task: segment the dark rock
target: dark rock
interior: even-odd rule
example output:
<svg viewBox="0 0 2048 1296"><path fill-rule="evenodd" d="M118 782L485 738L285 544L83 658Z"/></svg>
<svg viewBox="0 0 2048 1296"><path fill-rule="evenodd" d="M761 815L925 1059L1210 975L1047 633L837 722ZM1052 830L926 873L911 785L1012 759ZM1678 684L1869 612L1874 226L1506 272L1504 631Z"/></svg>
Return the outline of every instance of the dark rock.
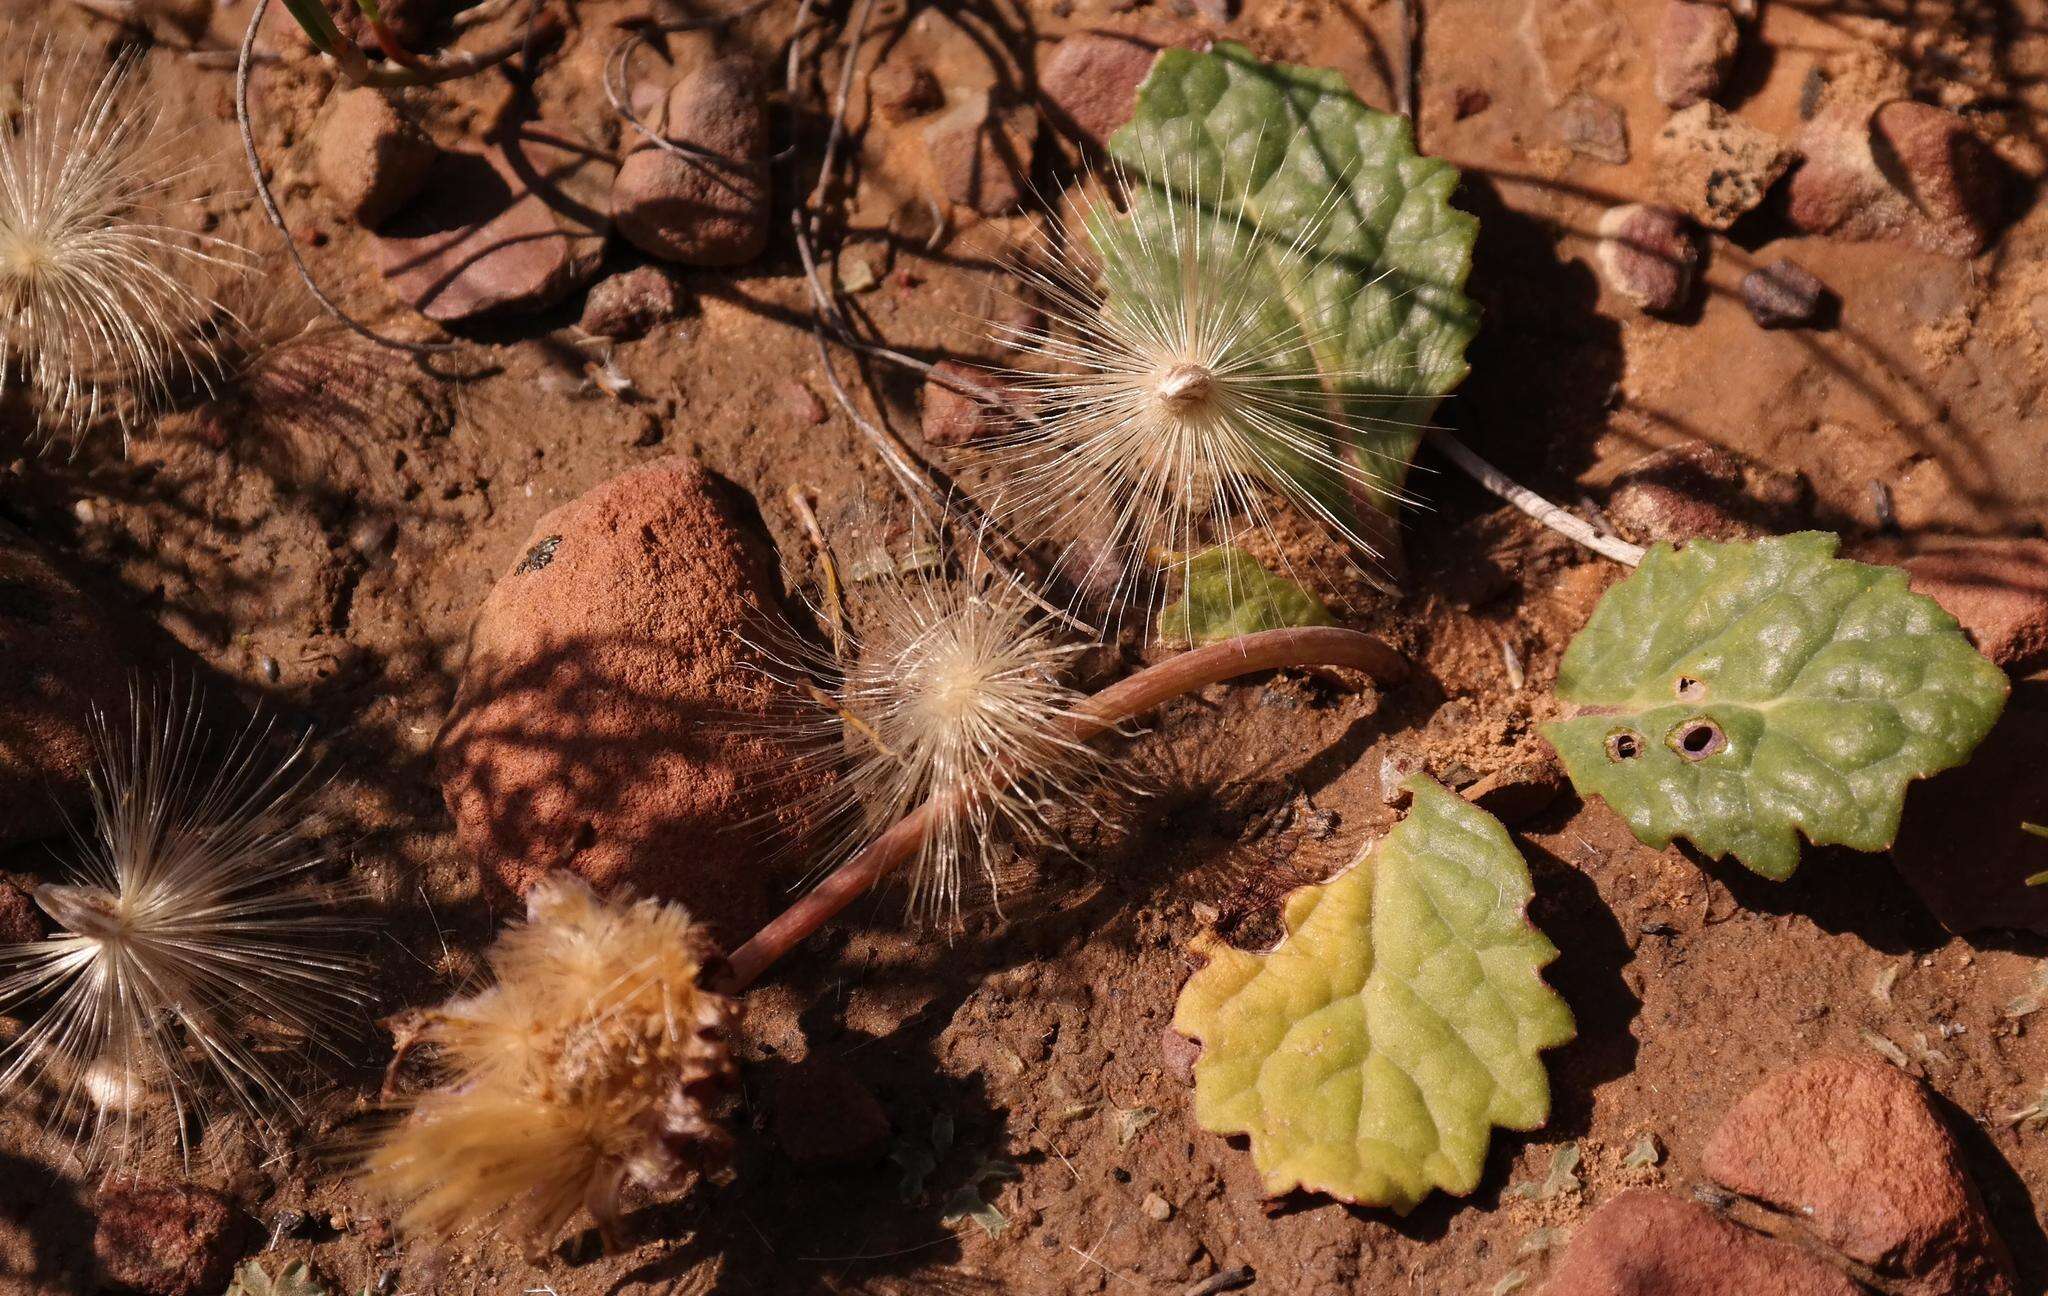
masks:
<svg viewBox="0 0 2048 1296"><path fill-rule="evenodd" d="M923 129L923 140L940 196L986 215L1004 215L1020 209L1031 173L1038 119L1030 105L997 105L986 92L964 93L948 111L932 119Z"/></svg>
<svg viewBox="0 0 2048 1296"><path fill-rule="evenodd" d="M1694 0L1666 0L1658 35L1654 76L1655 93L1666 106L1679 110L1716 97L1723 88L1738 51L1740 33L1733 13L1722 5Z"/></svg>
<svg viewBox="0 0 2048 1296"><path fill-rule="evenodd" d="M1108 136L1132 118L1137 92L1161 49L1172 47L1206 49L1208 41L1195 29L1161 26L1138 31L1098 30L1067 35L1043 58L1038 69L1038 85L1049 119L1058 130L1097 150L1104 148Z"/></svg>
<svg viewBox="0 0 2048 1296"><path fill-rule="evenodd" d="M769 222L769 126L756 68L744 57L718 58L680 79L667 96L664 113L649 125L667 140L691 151L686 157L643 138L620 167L612 201L620 232L635 245L653 256L695 266L731 266L751 261L766 248Z"/></svg>
<svg viewBox="0 0 2048 1296"><path fill-rule="evenodd" d="M1809 270L1791 260L1781 260L1753 270L1742 279L1741 289L1745 303L1756 323L1763 328L1804 327L1820 322L1830 303L1830 294L1824 283Z"/></svg>
<svg viewBox="0 0 2048 1296"><path fill-rule="evenodd" d="M599 267L609 225L608 197L615 169L604 155L568 133L535 123L494 137L485 151L442 152L429 171L423 197L391 220L374 240L381 271L394 292L428 318L445 322L465 321L496 312L539 310L558 303L591 279Z"/></svg>
<svg viewBox="0 0 2048 1296"><path fill-rule="evenodd" d="M584 333L614 338L637 338L655 325L675 319L685 307L682 287L673 276L656 266L642 266L601 280L588 294L579 324Z"/></svg>
<svg viewBox="0 0 2048 1296"><path fill-rule="evenodd" d="M1691 440L1650 454L1623 471L1612 484L1606 506L1607 515L1621 533L1638 543L1677 542L1700 538L1719 540L1754 539L1798 529L1805 522L1809 496L1808 484L1798 474L1767 468L1729 450Z"/></svg>
<svg viewBox="0 0 2048 1296"><path fill-rule="evenodd" d="M1671 116L1655 141L1656 182L1667 200L1708 228L1724 230L1762 201L1767 191L1791 166L1795 156L1774 137L1734 117L1712 102L1700 102Z"/></svg>
<svg viewBox="0 0 2048 1296"><path fill-rule="evenodd" d="M1630 204L1610 209L1601 219L1596 254L1603 278L1612 291L1648 313L1663 315L1680 310L1690 301L1701 249L1685 218L1669 209L1645 204Z"/></svg>
<svg viewBox="0 0 2048 1296"><path fill-rule="evenodd" d="M333 96L315 134L313 167L318 180L339 212L367 228L377 226L418 195L440 150L416 125L402 116L389 96L375 88L364 87L340 91Z"/></svg>
<svg viewBox="0 0 2048 1296"><path fill-rule="evenodd" d="M866 1084L847 1067L815 1057L790 1068L775 1083L771 1103L771 1131L780 1149L792 1162L804 1167L835 1167L868 1164L878 1159L888 1146L892 1128L887 1114Z"/></svg>
<svg viewBox="0 0 2048 1296"><path fill-rule="evenodd" d="M1928 105L1899 100L1876 108L1869 104L1838 104L1819 113L1803 128L1797 143L1804 160L1787 187L1787 218L1801 231L1857 240L1894 240L1951 256L1970 257L1984 249L2011 215L2013 179L2010 170L1960 117Z"/></svg>
<svg viewBox="0 0 2048 1296"><path fill-rule="evenodd" d="M121 616L90 597L28 536L0 522L0 846L62 833L68 813L86 803L93 750L87 723L95 707L111 716L125 712L129 679L143 664L133 652L134 633Z"/></svg>
<svg viewBox="0 0 2048 1296"><path fill-rule="evenodd" d="M898 57L885 60L870 77L869 88L876 109L885 120L898 124L929 113L944 105L944 95L935 76L923 64L907 58Z"/></svg>
<svg viewBox="0 0 2048 1296"><path fill-rule="evenodd" d="M2048 824L2048 695L2048 681L2022 681L2016 684L2003 716L1966 765L1910 785L1897 839L1889 855L1895 867L1944 927L1958 934L1997 930L2048 934L2048 885L2028 886L2027 877L2048 869L2048 842L2021 829L2023 823Z"/></svg>
<svg viewBox="0 0 2048 1296"><path fill-rule="evenodd" d="M1836 1269L1792 1245L1757 1235L1690 1201L1656 1189L1633 1189L1611 1199L1578 1228L1539 1296L1858 1296L1862 1289Z"/></svg>
<svg viewBox="0 0 2048 1296"><path fill-rule="evenodd" d="M1700 1169L1723 1187L1784 1212L1821 1243L1878 1272L1897 1296L2008 1296L2017 1290L2009 1259L1963 1166L1958 1148L1920 1083L1873 1057L1823 1057L1768 1077L1729 1111L1704 1147Z"/></svg>
<svg viewBox="0 0 2048 1296"><path fill-rule="evenodd" d="M213 1296L225 1288L246 1233L227 1199L208 1189L189 1184L152 1181L118 1181L101 1188L97 1203L97 1225L93 1240L93 1254L106 1280L118 1287L150 1296Z"/></svg>
<svg viewBox="0 0 2048 1296"><path fill-rule="evenodd" d="M1613 165L1626 165L1631 155L1625 115L1616 105L1591 94L1580 93L1572 96L1557 111L1555 121L1560 141L1574 153Z"/></svg>
<svg viewBox="0 0 2048 1296"><path fill-rule="evenodd" d="M458 695L437 746L443 792L464 849L504 885L521 894L550 869L564 866L604 890L628 884L638 893L682 902L730 948L771 916L780 890L773 852L762 850L763 832L802 830L807 801L823 778L764 718L788 699L761 674L762 662L741 638L775 608L768 558L723 486L690 459L668 457L614 477L542 518L477 614Z"/></svg>
<svg viewBox="0 0 2048 1296"><path fill-rule="evenodd" d="M937 363L933 376L923 386L921 433L926 445L953 447L968 445L1013 426L1015 418L1004 410L1016 397L1014 386L997 374L960 362L948 360ZM998 406L958 390L941 379L976 388L1002 404Z"/></svg>

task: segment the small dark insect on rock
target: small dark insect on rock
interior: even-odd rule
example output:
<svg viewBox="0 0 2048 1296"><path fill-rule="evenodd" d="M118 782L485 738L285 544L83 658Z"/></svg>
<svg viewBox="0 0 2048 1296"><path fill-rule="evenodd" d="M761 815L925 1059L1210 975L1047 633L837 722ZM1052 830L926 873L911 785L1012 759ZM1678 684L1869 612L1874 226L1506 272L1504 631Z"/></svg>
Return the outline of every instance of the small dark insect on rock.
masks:
<svg viewBox="0 0 2048 1296"><path fill-rule="evenodd" d="M562 539L561 535L553 535L544 538L535 544L524 556L515 569L514 574L519 575L540 571L549 565Z"/></svg>

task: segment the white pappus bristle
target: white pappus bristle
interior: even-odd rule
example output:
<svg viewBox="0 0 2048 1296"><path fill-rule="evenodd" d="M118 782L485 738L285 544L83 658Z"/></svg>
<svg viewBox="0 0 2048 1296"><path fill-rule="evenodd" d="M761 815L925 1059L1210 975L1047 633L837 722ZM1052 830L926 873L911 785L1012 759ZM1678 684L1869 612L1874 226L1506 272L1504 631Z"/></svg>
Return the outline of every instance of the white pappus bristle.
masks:
<svg viewBox="0 0 2048 1296"><path fill-rule="evenodd" d="M326 1046L351 1027L351 1007L365 998L360 961L332 950L338 919L307 874L327 858L305 834L302 796L311 772L303 739L280 758L268 750L269 726L253 723L221 752L209 752L196 696L173 689L159 695L131 692L131 714L119 724L94 716L93 823L74 835L78 859L67 882L40 884L31 895L59 930L46 940L0 948L0 1011L28 1017L23 1030L0 1052L0 1091L34 1091L50 1098L56 1127L78 1133L90 1161L137 1151L145 1109L135 1096L167 1094L183 1141L190 1116L223 1095L255 1120L297 1113L290 1085L254 1039L260 1030L294 1051Z"/></svg>
<svg viewBox="0 0 2048 1296"><path fill-rule="evenodd" d="M205 378L213 360L203 327L217 308L187 280L219 276L242 265L242 250L222 239L174 227L162 218L170 190L191 168L178 157L132 56L122 56L96 76L80 51L64 55L45 39L24 82L19 120L0 132L0 393L17 381L28 393L42 439L72 439L99 418L113 416L125 432L161 408L178 377Z"/></svg>
<svg viewBox="0 0 2048 1296"><path fill-rule="evenodd" d="M982 445L1006 479L992 506L1016 535L1070 546L1062 565L1079 587L1111 588L1113 605L1143 604L1166 592L1160 573L1201 548L1274 531L1274 508L1289 506L1370 561L1382 556L1358 518L1401 498L1363 466L1388 457L1369 434L1420 426L1367 412L1403 398L1396 380L1415 366L1391 359L1364 370L1346 360L1350 305L1376 283L1327 273L1316 244L1346 187L1334 184L1321 209L1293 217L1299 234L1279 241L1255 228L1249 196L1204 186L1196 165L1159 165L1143 175L1116 171L1113 187L1142 196L1149 218L1124 217L1100 201L1079 222L1055 222L1044 246L1022 259L1018 271L1045 311L1047 329L993 325L996 340L1035 359L1035 367L1005 374L1020 390L1009 425ZM1274 252L1303 270L1283 273Z"/></svg>

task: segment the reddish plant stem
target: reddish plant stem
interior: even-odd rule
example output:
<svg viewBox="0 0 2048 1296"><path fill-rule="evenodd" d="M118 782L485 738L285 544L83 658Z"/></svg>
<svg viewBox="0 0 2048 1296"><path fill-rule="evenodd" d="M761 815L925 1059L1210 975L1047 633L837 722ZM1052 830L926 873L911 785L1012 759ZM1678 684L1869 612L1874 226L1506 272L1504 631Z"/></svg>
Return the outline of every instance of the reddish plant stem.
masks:
<svg viewBox="0 0 2048 1296"><path fill-rule="evenodd" d="M1072 739L1085 742L1167 701L1206 686L1262 671L1291 667L1347 667L1361 671L1381 684L1396 684L1406 677L1409 664L1397 651L1376 637L1337 627L1303 627L1258 632L1184 652L1127 678L1088 698L1067 722ZM937 796L902 818L736 950L714 985L721 993L736 994L748 987L771 965L917 852L939 810Z"/></svg>

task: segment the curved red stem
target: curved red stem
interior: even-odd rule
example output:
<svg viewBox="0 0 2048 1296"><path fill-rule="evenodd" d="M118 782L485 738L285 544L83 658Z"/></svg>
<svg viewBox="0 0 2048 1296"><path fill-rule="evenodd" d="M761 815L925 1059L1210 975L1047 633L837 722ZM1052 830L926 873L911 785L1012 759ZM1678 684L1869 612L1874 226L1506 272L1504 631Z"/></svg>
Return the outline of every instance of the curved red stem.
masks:
<svg viewBox="0 0 2048 1296"><path fill-rule="evenodd" d="M1406 677L1409 666L1401 654L1375 636L1335 627L1302 627L1253 633L1182 653L1124 679L1087 699L1068 722L1070 737L1084 742L1169 700L1208 685L1254 673L1286 667L1346 667L1362 671L1381 684L1396 684ZM897 822L736 950L716 980L715 989L733 995L753 983L768 967L915 853L921 845L935 813L936 797Z"/></svg>

